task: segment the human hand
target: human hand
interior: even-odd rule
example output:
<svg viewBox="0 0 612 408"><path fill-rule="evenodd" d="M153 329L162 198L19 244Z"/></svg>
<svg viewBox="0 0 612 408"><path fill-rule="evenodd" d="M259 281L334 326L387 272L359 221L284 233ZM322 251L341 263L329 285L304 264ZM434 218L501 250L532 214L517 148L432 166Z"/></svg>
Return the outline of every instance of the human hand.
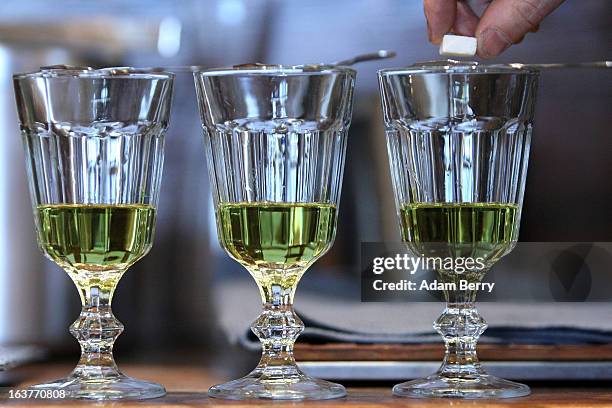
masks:
<svg viewBox="0 0 612 408"><path fill-rule="evenodd" d="M519 43L528 32L535 32L544 18L558 7L565 0L477 0L473 1L457 0L424 0L424 6L428 27L429 40L435 44L440 44L443 36L451 31L458 35L477 37L478 41L477 53L480 57L487 58L497 56L510 46ZM487 7L481 17L474 12L471 5L479 6L479 4Z"/></svg>

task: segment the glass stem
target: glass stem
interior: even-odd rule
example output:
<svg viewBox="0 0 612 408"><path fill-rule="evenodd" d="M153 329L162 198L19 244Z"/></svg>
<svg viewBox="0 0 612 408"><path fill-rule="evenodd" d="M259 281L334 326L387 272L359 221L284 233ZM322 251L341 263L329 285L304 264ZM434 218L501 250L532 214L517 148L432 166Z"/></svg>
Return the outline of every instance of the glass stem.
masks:
<svg viewBox="0 0 612 408"><path fill-rule="evenodd" d="M70 332L79 342L81 349L81 356L78 364L73 373L74 376L93 380L112 377L121 375L115 363L113 356L113 345L118 336L122 333L124 326L113 314L111 308L112 295L119 279L110 283L106 281L98 286L91 286L81 291L82 309L78 318L70 327Z"/></svg>
<svg viewBox="0 0 612 408"><path fill-rule="evenodd" d="M481 366L477 356L476 347L478 339L487 327L486 322L478 312L475 304L476 290L460 290L451 291L445 291L446 307L442 314L434 323L434 329L443 337L445 344L445 354L443 362L438 372L442 376L460 379L468 379L474 376L485 374L484 370ZM483 270L478 276L466 276L454 274L447 274L445 280L443 272L439 274L445 282L455 282L459 288L459 280L464 279L470 282L480 281L485 274Z"/></svg>
<svg viewBox="0 0 612 408"><path fill-rule="evenodd" d="M264 302L262 312L250 328L260 340L262 345L262 356L256 370L271 378L278 377L284 378L301 374L295 362L293 351L295 341L304 329L304 324L295 313L293 307L293 295L295 291L296 285L288 286L273 283L260 288Z"/></svg>

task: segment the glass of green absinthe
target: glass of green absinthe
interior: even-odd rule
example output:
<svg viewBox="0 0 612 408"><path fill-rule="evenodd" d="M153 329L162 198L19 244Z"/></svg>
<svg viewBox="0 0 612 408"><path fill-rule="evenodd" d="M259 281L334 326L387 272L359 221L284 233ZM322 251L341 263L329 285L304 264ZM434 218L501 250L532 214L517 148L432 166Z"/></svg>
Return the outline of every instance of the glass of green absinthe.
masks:
<svg viewBox="0 0 612 408"><path fill-rule="evenodd" d="M479 363L476 353L476 341L486 328L486 324L475 308L476 289L488 270L501 258L513 249L517 241L526 177L538 76L538 72L516 65L481 65L469 62L441 61L417 64L407 68L379 70L379 78L391 173L403 240L413 255L432 259L440 282L453 289L444 291L447 304L443 313L434 323L434 327L443 337L446 347L444 360L438 372L428 377L395 385L394 395L416 397L501 398L522 396L530 393L527 386L498 378L486 373ZM457 262L442 262L449 259Z"/></svg>
<svg viewBox="0 0 612 408"><path fill-rule="evenodd" d="M351 68L327 66L288 66L253 64L224 69L205 70L194 74L203 128L206 155L215 208L218 234L221 245L231 257L247 269L258 285L264 310L251 327L262 343L262 357L257 367L245 377L212 387L208 392L211 397L230 399L267 399L302 400L339 398L347 394L341 385L306 376L297 366L293 356L293 345L305 326L293 310L293 298L298 282L309 267L329 250L334 242L348 130L351 118L355 72Z"/></svg>
<svg viewBox="0 0 612 408"><path fill-rule="evenodd" d="M112 313L111 302L115 289L126 270L145 255L152 247L163 160L164 135L168 125L174 74L160 72L154 74L129 68L96 70L85 68L56 66L32 73L14 75L14 82L39 246L45 255L65 270L77 287L82 303L82 313L69 329L81 345L81 357L77 366L68 377L48 383L31 386L33 390L51 392L62 398L78 398L98 400L140 399L160 397L166 394L163 386L125 376L116 366L112 353L114 341L123 332L123 326Z"/></svg>

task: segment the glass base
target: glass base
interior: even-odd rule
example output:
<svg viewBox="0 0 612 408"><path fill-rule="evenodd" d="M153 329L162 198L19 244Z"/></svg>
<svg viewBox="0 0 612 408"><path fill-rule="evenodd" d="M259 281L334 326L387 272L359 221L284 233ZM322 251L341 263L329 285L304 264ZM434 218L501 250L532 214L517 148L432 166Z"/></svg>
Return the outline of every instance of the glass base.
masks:
<svg viewBox="0 0 612 408"><path fill-rule="evenodd" d="M438 374L434 374L425 378L413 380L396 385L393 389L393 394L401 397L424 398L447 398L480 399L509 398L525 396L530 394L530 390L528 386L486 374L475 375L468 378L459 378L445 377Z"/></svg>
<svg viewBox="0 0 612 408"><path fill-rule="evenodd" d="M256 369L250 374L242 378L214 386L209 389L208 393L209 397L235 400L258 399L285 400L321 400L339 398L346 396L346 390L342 385L310 377L302 373L298 375L278 376L273 377L264 375Z"/></svg>
<svg viewBox="0 0 612 408"><path fill-rule="evenodd" d="M150 382L135 379L122 374L111 379L91 379L89 380L74 376L72 376L54 381L49 383L33 385L28 389L35 390L52 390L65 391L65 395L61 399L117 400L132 399L138 400L162 397L166 394L166 390L162 385Z"/></svg>

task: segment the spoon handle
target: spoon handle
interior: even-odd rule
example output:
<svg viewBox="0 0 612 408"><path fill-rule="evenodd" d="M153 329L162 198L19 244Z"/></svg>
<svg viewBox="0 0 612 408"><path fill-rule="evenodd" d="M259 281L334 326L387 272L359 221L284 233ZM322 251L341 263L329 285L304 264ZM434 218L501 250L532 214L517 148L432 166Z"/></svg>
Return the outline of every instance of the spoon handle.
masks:
<svg viewBox="0 0 612 408"><path fill-rule="evenodd" d="M332 63L331 65L338 66L350 66L360 62L392 58L396 56L396 52L388 50L377 50L379 51L363 54L358 55L352 58Z"/></svg>
<svg viewBox="0 0 612 408"><path fill-rule="evenodd" d="M571 68L612 68L612 61L597 61L593 62L569 63L554 63L532 64L517 64L529 68L544 69L548 69Z"/></svg>
<svg viewBox="0 0 612 408"><path fill-rule="evenodd" d="M311 67L336 66L350 66L360 62L392 58L396 56L396 52L388 50L377 50L379 51L358 55L349 59L339 61L328 65L324 64L308 64L307 67ZM202 65L186 65L184 66L175 66L155 67L143 68L143 70L148 70L152 72L168 71L175 72L194 72L208 68L210 68ZM246 65L258 65L256 64L243 64Z"/></svg>

